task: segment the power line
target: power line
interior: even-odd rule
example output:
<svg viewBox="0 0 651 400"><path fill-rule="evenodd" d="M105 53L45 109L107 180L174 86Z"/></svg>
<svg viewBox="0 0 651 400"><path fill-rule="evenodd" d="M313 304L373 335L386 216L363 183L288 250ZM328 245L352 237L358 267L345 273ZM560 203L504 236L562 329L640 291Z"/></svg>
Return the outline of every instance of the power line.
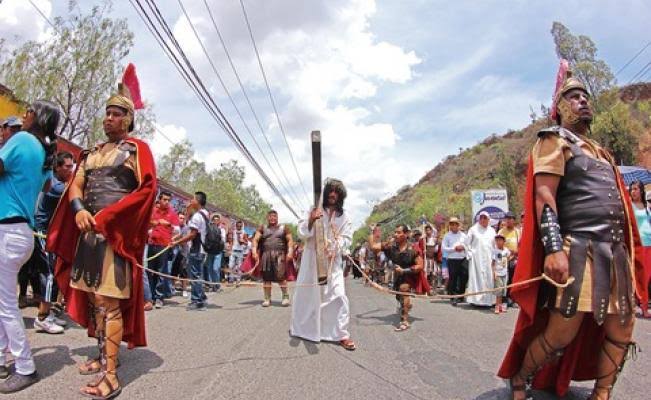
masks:
<svg viewBox="0 0 651 400"><path fill-rule="evenodd" d="M57 28L53 23L40 9L32 0L28 0L29 2L43 18L56 32L57 30Z"/></svg>
<svg viewBox="0 0 651 400"><path fill-rule="evenodd" d="M295 217L300 218L282 194L253 157L215 101L194 68L153 0L145 0L149 13L145 8L140 0L129 0L133 7L154 36L166 55L209 113L249 162L276 195ZM159 31L159 27L174 48L173 50ZM152 21L149 11L152 13L156 22Z"/></svg>
<svg viewBox="0 0 651 400"><path fill-rule="evenodd" d="M651 61L650 61L646 64L632 77L628 83L629 85L635 81L636 79L640 78L646 74L651 68Z"/></svg>
<svg viewBox="0 0 651 400"><path fill-rule="evenodd" d="M203 104L218 124L224 131L274 192L293 214L298 218L296 213L273 183L262 169L241 140L212 97L195 70L158 8L153 0L146 0L150 9L153 13L155 18L176 49L179 55L183 60L186 66L185 69L181 64L181 68L190 81L191 86L199 97ZM141 4L139 0L135 0L141 8L150 22L151 20ZM161 35L155 25L151 25L159 36ZM163 44L171 51L168 45L163 40ZM176 55L172 54L174 60L178 62Z"/></svg>
<svg viewBox="0 0 651 400"><path fill-rule="evenodd" d="M287 176L284 171L267 135L254 108L231 57L220 30L217 25L216 21L210 8L206 0L203 0L204 4L212 22L212 24L217 34L228 61L234 74L245 99L261 133L263 136L267 145L286 182L296 197L297 197Z"/></svg>
<svg viewBox="0 0 651 400"><path fill-rule="evenodd" d="M193 32L193 33L217 78L222 88L226 94L239 117L249 135L271 171L286 193L293 194L293 201L300 207L301 203L296 194L293 190L290 184L291 193L287 190L269 161L255 137L252 133L250 129L223 80L206 48L188 14L182 0L177 0L180 7ZM287 182L289 182L279 162L278 165ZM275 153L270 146L271 151L277 162L278 162Z"/></svg>
<svg viewBox="0 0 651 400"><path fill-rule="evenodd" d="M651 41L649 41L646 45L641 48L633 57L618 70L615 74L616 77L618 75L628 66L643 52L650 46L651 46Z"/></svg>
<svg viewBox="0 0 651 400"><path fill-rule="evenodd" d="M290 147L287 138L285 131L280 119L275 102L273 98L267 78L263 66L254 37L252 30L244 4L243 0L239 0L243 13L251 40L263 78L279 127L288 150L292 164L299 182L303 191L303 193L309 204L311 203L304 185L299 173Z"/></svg>

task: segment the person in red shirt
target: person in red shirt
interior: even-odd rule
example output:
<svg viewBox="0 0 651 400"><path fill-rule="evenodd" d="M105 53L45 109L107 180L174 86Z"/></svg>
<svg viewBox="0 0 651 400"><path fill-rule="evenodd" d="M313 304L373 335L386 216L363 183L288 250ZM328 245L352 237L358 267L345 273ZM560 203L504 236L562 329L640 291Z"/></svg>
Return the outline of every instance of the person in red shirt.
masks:
<svg viewBox="0 0 651 400"><path fill-rule="evenodd" d="M162 252L159 256L149 261L148 268L152 270L167 274L170 274L170 249L165 249L170 245L174 233L174 229L180 225L177 212L170 205L171 193L167 192L161 192L159 199L159 207L154 208L150 221L151 229L148 244L148 258ZM160 308L164 306L163 299L171 297L171 281L165 278L161 278L156 274L148 272L149 283L152 295L152 299L156 308Z"/></svg>

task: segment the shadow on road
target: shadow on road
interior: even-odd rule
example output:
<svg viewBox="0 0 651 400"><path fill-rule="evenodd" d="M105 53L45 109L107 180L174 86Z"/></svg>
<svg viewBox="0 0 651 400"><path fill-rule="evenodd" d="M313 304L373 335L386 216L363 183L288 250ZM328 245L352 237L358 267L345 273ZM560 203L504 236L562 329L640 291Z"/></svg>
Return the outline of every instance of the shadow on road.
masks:
<svg viewBox="0 0 651 400"><path fill-rule="evenodd" d="M296 337L292 336L290 336L289 345L294 348L298 347L302 342L305 347L307 352L307 353L311 355L317 355L319 352L319 348L316 343Z"/></svg>
<svg viewBox="0 0 651 400"><path fill-rule="evenodd" d="M125 387L143 375L147 374L152 370L159 367L163 364L163 359L153 352L145 348L137 348L130 350L123 346L121 346L119 354L120 366L117 371L121 384ZM89 346L72 350L72 354L84 357L88 359L97 357L98 353L97 346Z"/></svg>
<svg viewBox="0 0 651 400"><path fill-rule="evenodd" d="M535 390L532 393L533 397L532 398L536 400L582 400L588 398L591 392L590 389L582 387L571 387L568 393L564 397L560 398L551 392ZM479 395L472 400L511 400L511 393L509 388L502 388L500 389L494 389Z"/></svg>
<svg viewBox="0 0 651 400"><path fill-rule="evenodd" d="M378 322L362 323L357 321L356 325L364 326L385 325L392 326L397 325L400 320L400 316L396 313L392 313L387 315L379 316L369 315L381 310L380 309L358 314L354 316L358 320L365 320L376 321ZM422 321L423 319L418 317L410 316L409 320L413 323L415 321Z"/></svg>
<svg viewBox="0 0 651 400"><path fill-rule="evenodd" d="M32 352L39 376L43 379L55 374L65 366L70 365L74 365L75 361L70 356L70 352L68 346L59 345L57 346L49 346L36 348L32 348Z"/></svg>

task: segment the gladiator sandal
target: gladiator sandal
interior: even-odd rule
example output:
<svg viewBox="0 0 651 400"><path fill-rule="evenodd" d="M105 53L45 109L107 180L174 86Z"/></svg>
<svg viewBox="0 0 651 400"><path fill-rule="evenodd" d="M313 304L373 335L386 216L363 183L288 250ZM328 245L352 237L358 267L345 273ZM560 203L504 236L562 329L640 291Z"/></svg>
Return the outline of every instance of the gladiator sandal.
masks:
<svg viewBox="0 0 651 400"><path fill-rule="evenodd" d="M513 384L513 376L509 381L511 391L514 399L516 399L516 393L524 393L526 399L531 399L531 384L534 375L547 364L554 361L562 356L563 351L552 346L545 337L543 333L536 338L535 342L530 345L525 355L523 365L519 372L515 376L525 383L521 384ZM539 349L536 353L533 350L534 343L538 343ZM536 360L541 353L543 354L542 360ZM529 361L529 366L525 366Z"/></svg>
<svg viewBox="0 0 651 400"><path fill-rule="evenodd" d="M606 336L602 352L612 364L614 368L612 371L596 378L595 385L589 399L592 400L605 400L610 399L611 393L618 377L623 369L625 363L628 359L637 360L638 345L634 342L625 343L616 341ZM606 348L606 344L610 344L616 348L618 353L614 357ZM615 360L621 356L621 360L618 362Z"/></svg>
<svg viewBox="0 0 651 400"><path fill-rule="evenodd" d="M93 375L101 372L101 363L102 345L100 337L99 328L97 321L98 318L102 318L99 314L99 310L95 307L93 303L89 302L88 305L88 315L93 317L88 319L89 326L91 324L97 340L97 346L99 355L95 358L89 359L85 362L78 366L78 371L80 375Z"/></svg>
<svg viewBox="0 0 651 400"><path fill-rule="evenodd" d="M102 321L103 327L99 335L103 344L101 354L101 368L102 374L95 380L89 383L80 391L84 395L99 400L105 400L117 397L121 392L122 388L119 383L116 371L118 364L118 353L123 333L123 323L121 309L117 307L106 312L104 308L100 306L100 313L103 317ZM110 375L115 378L109 379ZM104 388L108 389L107 393Z"/></svg>

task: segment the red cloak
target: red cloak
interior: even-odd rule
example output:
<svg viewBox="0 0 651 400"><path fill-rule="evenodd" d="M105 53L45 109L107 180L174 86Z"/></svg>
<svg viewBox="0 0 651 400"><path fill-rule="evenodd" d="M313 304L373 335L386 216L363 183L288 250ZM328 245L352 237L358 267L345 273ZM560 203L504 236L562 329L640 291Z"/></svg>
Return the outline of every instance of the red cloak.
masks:
<svg viewBox="0 0 651 400"><path fill-rule="evenodd" d="M410 286L413 291L417 294L428 294L431 290L431 286L428 280L424 264L422 269L416 274L411 274L405 275L405 280ZM424 250L423 252L424 245L423 238L418 243L414 243L412 246L419 256L423 259L423 263L425 263L424 256Z"/></svg>
<svg viewBox="0 0 651 400"><path fill-rule="evenodd" d="M262 280L262 274L261 267L256 265L253 261L252 252L248 252L250 253L245 257L240 270L244 273L249 273L254 279L258 280ZM286 263L286 281L295 281L297 275L295 265L295 261L293 260ZM251 273L250 272L255 266L255 270Z"/></svg>
<svg viewBox="0 0 651 400"><path fill-rule="evenodd" d="M103 235L116 253L130 262L132 266L132 285L130 298L121 300L120 305L124 323L123 341L127 342L129 348L146 345L142 269L135 265L141 265L152 211L156 195L156 177L154 160L148 145L139 139L127 138L126 142L136 145L136 158L139 187L121 200L103 209L95 215L95 231ZM68 189L67 187L50 223L47 240L47 250L57 255L55 274L59 287L64 295L67 303L67 312L74 321L87 328L89 336L94 336L93 324L89 324L87 293L76 289L70 286L71 267L75 256L77 242L80 234L68 201Z"/></svg>
<svg viewBox="0 0 651 400"><path fill-rule="evenodd" d="M569 344L559 361L545 365L534 377L533 384L534 389L553 390L560 396L564 396L567 392L571 380L591 380L597 378L598 359L605 335L603 327L597 325L593 318L586 316L575 339ZM526 350L533 339L543 332L547 324L549 313L548 309L538 309L537 304L538 293L541 282L536 282L511 289L511 297L521 306L513 337L497 375L507 379L512 377L520 370ZM530 156L528 169L524 202L525 210L525 217L517 264L513 281L515 283L539 276L543 271L544 254L536 220L533 164ZM632 228L627 231L625 237L626 243L632 254L639 238L628 195L618 170L614 168L617 175L619 192L621 193L625 207L627 226ZM644 269L640 261L635 259L631 253L635 268L636 290L638 297L643 297L648 289L643 285Z"/></svg>

